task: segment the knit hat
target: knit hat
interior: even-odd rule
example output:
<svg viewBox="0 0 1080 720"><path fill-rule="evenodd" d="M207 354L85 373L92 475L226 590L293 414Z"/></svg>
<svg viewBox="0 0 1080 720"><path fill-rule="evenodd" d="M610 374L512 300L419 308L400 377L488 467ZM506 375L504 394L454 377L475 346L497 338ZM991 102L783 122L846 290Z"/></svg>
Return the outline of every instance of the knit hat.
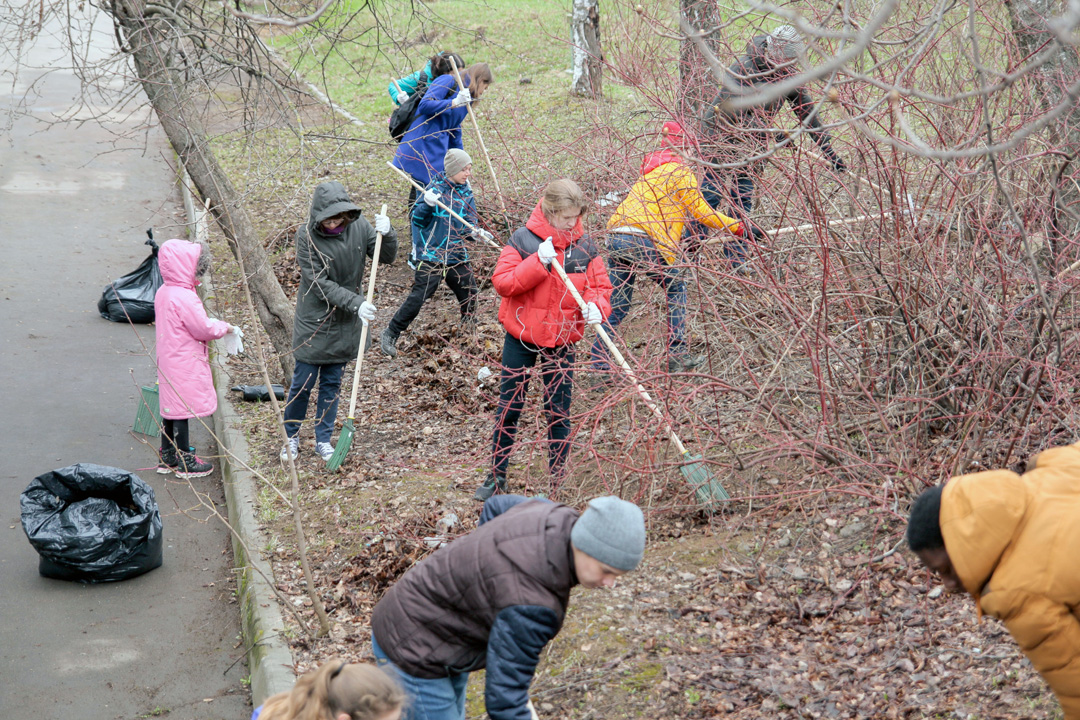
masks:
<svg viewBox="0 0 1080 720"><path fill-rule="evenodd" d="M444 170L447 177L453 176L459 173L472 163L471 158L468 153L461 149L454 148L449 150L446 154L444 160Z"/></svg>
<svg viewBox="0 0 1080 720"><path fill-rule="evenodd" d="M571 530L571 541L574 547L592 558L617 570L632 571L642 560L645 544L645 527L643 513L637 505L614 496L606 496L592 499Z"/></svg>
<svg viewBox="0 0 1080 720"><path fill-rule="evenodd" d="M806 46L797 30L792 25L783 25L772 31L766 40L766 54L772 66L779 66L799 59L806 54Z"/></svg>
<svg viewBox="0 0 1080 720"><path fill-rule="evenodd" d="M687 137L681 124L675 121L668 121L662 124L661 133L661 144L676 148L686 147L687 143Z"/></svg>

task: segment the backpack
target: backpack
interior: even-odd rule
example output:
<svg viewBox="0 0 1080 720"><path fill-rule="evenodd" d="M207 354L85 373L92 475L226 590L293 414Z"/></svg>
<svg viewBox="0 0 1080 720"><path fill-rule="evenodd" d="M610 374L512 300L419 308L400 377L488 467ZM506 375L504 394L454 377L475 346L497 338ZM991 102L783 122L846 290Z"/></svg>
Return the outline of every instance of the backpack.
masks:
<svg viewBox="0 0 1080 720"><path fill-rule="evenodd" d="M421 73L416 89L407 99L393 111L389 119L389 133L395 142L400 142L403 136L409 129L414 119L419 104L427 90L428 81L425 74Z"/></svg>

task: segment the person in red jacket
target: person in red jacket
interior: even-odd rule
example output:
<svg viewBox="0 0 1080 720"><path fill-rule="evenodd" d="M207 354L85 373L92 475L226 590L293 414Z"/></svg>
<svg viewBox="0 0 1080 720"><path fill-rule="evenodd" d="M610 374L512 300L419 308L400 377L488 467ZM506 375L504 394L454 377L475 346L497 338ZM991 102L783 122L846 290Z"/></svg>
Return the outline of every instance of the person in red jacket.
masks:
<svg viewBox="0 0 1080 720"><path fill-rule="evenodd" d="M498 318L506 330L502 355L501 387L493 439L492 470L474 496L482 502L498 491L507 492L506 472L529 382L530 369L540 360L549 442L549 470L555 487L559 484L569 449L570 411L575 343L582 338L586 324L600 323L610 314L612 285L596 244L583 237L581 217L587 207L583 191L573 180L561 179L549 183L524 228L517 229L501 252L491 283L502 298ZM553 261L559 262L588 305L585 315L552 266Z"/></svg>

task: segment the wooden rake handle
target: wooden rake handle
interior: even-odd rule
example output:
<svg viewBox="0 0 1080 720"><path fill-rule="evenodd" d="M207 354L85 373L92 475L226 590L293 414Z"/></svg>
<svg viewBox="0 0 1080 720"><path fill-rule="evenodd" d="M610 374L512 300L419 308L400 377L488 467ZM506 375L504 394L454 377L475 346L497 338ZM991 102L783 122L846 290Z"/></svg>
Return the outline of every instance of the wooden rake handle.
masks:
<svg viewBox="0 0 1080 720"><path fill-rule="evenodd" d="M478 230L477 226L471 223L440 200L436 200L436 205L469 228L474 231ZM407 180L422 194L425 192L425 188L415 181L410 175L394 165L390 161L386 161L388 166ZM485 242L492 247L502 247L494 241L484 238ZM417 200L422 202L422 199Z"/></svg>
<svg viewBox="0 0 1080 720"><path fill-rule="evenodd" d="M643 386L639 381L635 373L608 334L600 322L592 326L609 350L614 358L633 383L639 395L657 418L680 454L684 456L687 452L683 444ZM552 265L577 303L583 315L587 312L587 304L565 272L557 258L552 260Z"/></svg>
<svg viewBox="0 0 1080 720"><path fill-rule="evenodd" d="M476 133L478 142L483 153L496 190L497 195L504 218L509 226L508 215L500 185L497 179L491 159L485 144L477 121L470 104L467 108L467 113L471 120ZM462 76L454 58L451 53L448 57L459 89L465 89Z"/></svg>
<svg viewBox="0 0 1080 720"><path fill-rule="evenodd" d="M355 419L355 410L358 390L358 386L369 329L369 322L363 322L360 343L358 350L354 372L349 410L347 419ZM383 235L377 231L371 268L366 295L366 302L372 303ZM384 203L379 214L385 215L388 206Z"/></svg>

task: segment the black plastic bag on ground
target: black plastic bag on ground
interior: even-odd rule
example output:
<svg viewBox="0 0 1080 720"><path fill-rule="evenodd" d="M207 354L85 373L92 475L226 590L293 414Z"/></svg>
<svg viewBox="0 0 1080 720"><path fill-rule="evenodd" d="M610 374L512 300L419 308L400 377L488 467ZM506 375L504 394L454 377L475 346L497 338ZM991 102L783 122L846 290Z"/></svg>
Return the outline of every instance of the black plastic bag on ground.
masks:
<svg viewBox="0 0 1080 720"><path fill-rule="evenodd" d="M105 288L98 303L98 310L102 317L113 322L129 322L143 324L155 322L154 299L157 291L163 283L157 260L158 246L153 239L152 230L148 229L146 244L151 246L153 252L134 271L116 280Z"/></svg>
<svg viewBox="0 0 1080 720"><path fill-rule="evenodd" d="M268 402L270 399L270 393L267 389L266 385L251 386L247 385L238 385L231 388L234 391L242 392L243 401L254 402ZM283 385L276 384L272 384L271 387L277 400L282 401L285 399L285 390Z"/></svg>
<svg viewBox="0 0 1080 720"><path fill-rule="evenodd" d="M163 559L162 521L152 488L136 475L123 469L87 463L80 463L43 474L34 479L23 492L20 499L22 525L30 543L40 555L39 573L46 577L88 583L118 581L144 573L161 566Z"/></svg>

